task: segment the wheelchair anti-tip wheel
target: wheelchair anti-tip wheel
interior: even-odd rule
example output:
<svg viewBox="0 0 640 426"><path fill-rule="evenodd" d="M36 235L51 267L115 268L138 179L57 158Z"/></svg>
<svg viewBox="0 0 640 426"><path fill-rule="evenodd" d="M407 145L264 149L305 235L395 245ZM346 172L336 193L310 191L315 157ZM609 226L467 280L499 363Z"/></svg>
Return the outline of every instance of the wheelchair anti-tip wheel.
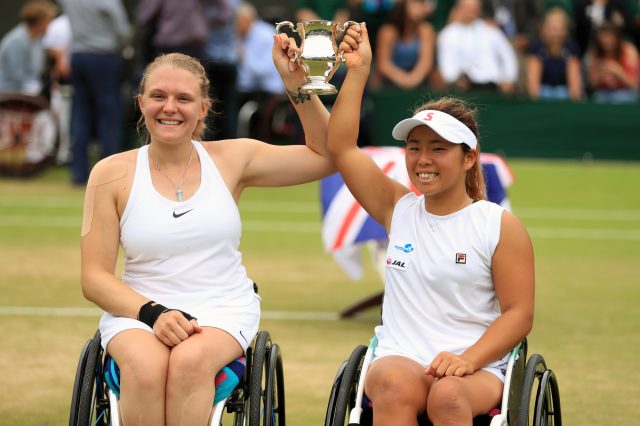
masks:
<svg viewBox="0 0 640 426"><path fill-rule="evenodd" d="M558 381L553 371L547 368L544 358L538 354L533 354L527 362L525 370L520 401L519 415L515 426L562 426Z"/></svg>

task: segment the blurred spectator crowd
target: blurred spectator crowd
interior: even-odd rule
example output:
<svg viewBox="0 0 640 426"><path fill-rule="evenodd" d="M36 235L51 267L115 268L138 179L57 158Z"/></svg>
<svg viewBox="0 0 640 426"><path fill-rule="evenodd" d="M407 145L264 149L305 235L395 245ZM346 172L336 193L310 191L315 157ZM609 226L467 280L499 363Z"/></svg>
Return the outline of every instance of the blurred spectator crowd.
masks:
<svg viewBox="0 0 640 426"><path fill-rule="evenodd" d="M374 61L369 90L393 87L402 90L422 90L435 93L480 90L511 96L526 96L532 99L621 103L637 103L640 74L640 0L296 0L294 11L272 4L261 9L261 15L253 4L239 0L140 0L127 12L123 0L26 0L20 10L17 25L3 36L0 45L0 94L13 93L46 98L59 121L59 147L56 157L58 164L70 164L74 184L85 184L91 164L91 144L95 142L99 158L133 146L137 116L133 100L142 70L157 54L176 51L194 56L202 61L212 83L213 110L207 122L206 140L248 136L266 139L296 132L288 127L290 114L282 84L270 57L275 22L319 19L366 22L374 51ZM333 77L339 85L342 70Z"/></svg>

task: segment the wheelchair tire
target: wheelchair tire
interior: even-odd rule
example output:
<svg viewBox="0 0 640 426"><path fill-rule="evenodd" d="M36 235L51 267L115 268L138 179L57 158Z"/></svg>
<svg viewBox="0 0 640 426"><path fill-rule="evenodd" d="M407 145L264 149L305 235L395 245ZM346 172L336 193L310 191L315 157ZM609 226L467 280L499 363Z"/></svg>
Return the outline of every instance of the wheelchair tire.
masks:
<svg viewBox="0 0 640 426"><path fill-rule="evenodd" d="M70 412L70 426L82 426L94 424L104 424L105 420L103 416L96 416L96 422L92 424L93 409L100 410L96 403L96 393L100 392L97 384L96 377L100 374L103 350L102 351L100 333L98 330L92 339L88 340L82 348L74 382Z"/></svg>
<svg viewBox="0 0 640 426"><path fill-rule="evenodd" d="M533 354L526 363L518 412L518 416L515 423L515 426L561 425L561 418L559 392L555 376L547 367L544 358L538 354Z"/></svg>
<svg viewBox="0 0 640 426"><path fill-rule="evenodd" d="M249 380L249 405L248 409L249 421L248 426L270 426L270 416L264 415L266 406L265 401L267 393L266 387L267 381L267 365L265 361L268 359L268 354L272 345L268 331L260 331L256 338L254 347Z"/></svg>
<svg viewBox="0 0 640 426"><path fill-rule="evenodd" d="M272 344L269 355L269 360L267 372L265 407L266 412L269 419L269 425L274 426L285 426L285 403L284 378L282 360L280 349L277 344Z"/></svg>
<svg viewBox="0 0 640 426"><path fill-rule="evenodd" d="M561 415L559 389L556 377L552 370L549 369L544 372L540 381L536 402L534 416L534 426L562 426Z"/></svg>
<svg viewBox="0 0 640 426"><path fill-rule="evenodd" d="M327 414L327 420L331 426L342 426L348 423L348 414L354 406L359 378L367 348L365 345L360 345L355 348L347 361L341 376L339 380L335 402L332 412Z"/></svg>

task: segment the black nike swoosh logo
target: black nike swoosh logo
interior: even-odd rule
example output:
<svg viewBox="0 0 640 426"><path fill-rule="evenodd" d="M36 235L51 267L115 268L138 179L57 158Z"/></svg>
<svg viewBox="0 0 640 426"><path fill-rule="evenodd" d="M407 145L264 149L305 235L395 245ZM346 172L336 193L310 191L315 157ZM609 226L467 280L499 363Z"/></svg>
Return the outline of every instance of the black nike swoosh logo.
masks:
<svg viewBox="0 0 640 426"><path fill-rule="evenodd" d="M174 210L173 215L174 218L178 218L188 213L194 209L190 209L190 210L185 211L181 213L176 213Z"/></svg>

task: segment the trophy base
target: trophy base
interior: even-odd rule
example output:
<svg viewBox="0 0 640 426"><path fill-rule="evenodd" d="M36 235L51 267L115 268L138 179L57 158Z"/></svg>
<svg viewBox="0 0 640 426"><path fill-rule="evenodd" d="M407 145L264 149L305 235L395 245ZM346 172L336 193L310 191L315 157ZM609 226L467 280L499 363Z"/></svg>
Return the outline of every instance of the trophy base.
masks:
<svg viewBox="0 0 640 426"><path fill-rule="evenodd" d="M312 82L304 85L300 88L300 92L304 94L329 95L335 94L338 92L336 87L329 83L323 82Z"/></svg>

